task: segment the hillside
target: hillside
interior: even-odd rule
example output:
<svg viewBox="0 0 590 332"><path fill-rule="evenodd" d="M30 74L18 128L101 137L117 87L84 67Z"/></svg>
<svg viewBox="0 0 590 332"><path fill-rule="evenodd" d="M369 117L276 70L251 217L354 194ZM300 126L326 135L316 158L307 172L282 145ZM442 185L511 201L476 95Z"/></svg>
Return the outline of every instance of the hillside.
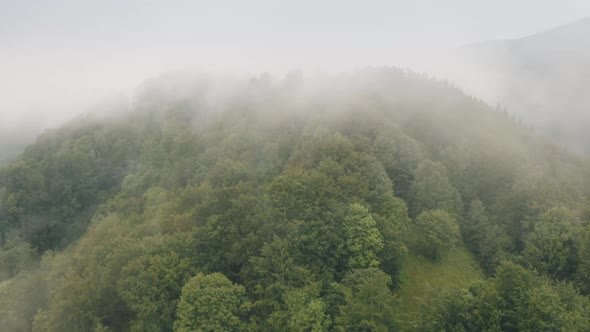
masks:
<svg viewBox="0 0 590 332"><path fill-rule="evenodd" d="M258 331L519 330L589 330L590 255L589 162L564 150L513 119L449 85L418 74L391 68L374 68L346 74L305 78L298 72L277 80L265 75L245 80L230 80L204 76L186 77L165 76L145 83L130 110L106 117L83 116L56 130L47 131L16 160L0 170L0 325L7 331Z"/></svg>
<svg viewBox="0 0 590 332"><path fill-rule="evenodd" d="M504 106L508 111L524 121L533 125L552 138L570 148L586 154L590 153L590 137L586 128L590 120L590 98L587 92L590 88L590 42L587 37L590 33L590 19L584 19L571 24L519 39L491 41L473 44L460 49L455 55L453 69L449 75L472 93Z"/></svg>

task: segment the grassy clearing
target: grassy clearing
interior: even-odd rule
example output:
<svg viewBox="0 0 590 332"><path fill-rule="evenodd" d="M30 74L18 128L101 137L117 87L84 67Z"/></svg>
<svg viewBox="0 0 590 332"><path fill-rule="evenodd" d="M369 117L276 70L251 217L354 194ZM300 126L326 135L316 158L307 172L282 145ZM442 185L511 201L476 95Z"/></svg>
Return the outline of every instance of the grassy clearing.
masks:
<svg viewBox="0 0 590 332"><path fill-rule="evenodd" d="M427 305L432 298L444 287L464 287L476 280L482 277L482 273L473 257L465 247L460 246L453 249L437 261L432 261L418 254L410 253L406 260L404 267L401 274L401 288L398 292L399 298L399 307L397 313L400 323L400 327L405 331L409 331L413 330L418 320L422 306Z"/></svg>

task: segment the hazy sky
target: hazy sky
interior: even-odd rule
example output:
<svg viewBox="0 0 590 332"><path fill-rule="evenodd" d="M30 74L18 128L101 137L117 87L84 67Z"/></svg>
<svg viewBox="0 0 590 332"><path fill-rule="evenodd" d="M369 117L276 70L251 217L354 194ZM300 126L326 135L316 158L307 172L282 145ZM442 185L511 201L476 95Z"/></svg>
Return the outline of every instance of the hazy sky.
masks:
<svg viewBox="0 0 590 332"><path fill-rule="evenodd" d="M167 71L187 68L217 72L242 72L257 73L265 71L280 73L293 68L300 68L307 72L320 69L333 70L347 70L369 65L390 65L413 66L438 53L469 43L483 40L517 38L590 16L590 0L487 0L344 1L299 0L295 1L185 1L37 0L0 0L0 124L28 118L42 119L62 116L91 105L99 98L116 93L128 93L144 79Z"/></svg>

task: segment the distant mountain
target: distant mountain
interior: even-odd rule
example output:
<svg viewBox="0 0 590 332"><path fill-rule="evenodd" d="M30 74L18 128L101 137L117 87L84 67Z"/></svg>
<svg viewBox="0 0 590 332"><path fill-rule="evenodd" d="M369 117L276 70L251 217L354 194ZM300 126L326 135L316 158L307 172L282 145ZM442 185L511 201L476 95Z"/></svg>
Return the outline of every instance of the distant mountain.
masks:
<svg viewBox="0 0 590 332"><path fill-rule="evenodd" d="M43 130L37 126L30 126L22 125L20 126L16 126L12 128L4 128L0 127L0 166L4 165L14 160L24 149L27 145L33 143L35 139Z"/></svg>
<svg viewBox="0 0 590 332"><path fill-rule="evenodd" d="M486 101L499 104L507 108L509 112L544 132L560 142L580 152L590 154L590 131L586 130L590 122L590 17L576 22L520 39L491 41L473 44L460 49L453 58L455 62L450 76L472 94L483 97Z"/></svg>

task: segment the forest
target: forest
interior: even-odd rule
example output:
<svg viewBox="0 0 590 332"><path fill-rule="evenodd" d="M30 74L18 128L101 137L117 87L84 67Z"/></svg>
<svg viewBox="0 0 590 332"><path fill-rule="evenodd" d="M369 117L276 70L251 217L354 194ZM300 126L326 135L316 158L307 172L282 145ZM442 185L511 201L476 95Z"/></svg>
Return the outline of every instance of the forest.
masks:
<svg viewBox="0 0 590 332"><path fill-rule="evenodd" d="M233 81L205 75L179 80L171 74L146 82L127 111L82 115L58 129L47 131L15 159L0 168L0 329L4 331L70 331L75 332L148 331L590 331L590 161L553 143L499 107L492 107L446 82L400 68L367 68L345 74L306 76L297 71L280 78L263 75Z"/></svg>

